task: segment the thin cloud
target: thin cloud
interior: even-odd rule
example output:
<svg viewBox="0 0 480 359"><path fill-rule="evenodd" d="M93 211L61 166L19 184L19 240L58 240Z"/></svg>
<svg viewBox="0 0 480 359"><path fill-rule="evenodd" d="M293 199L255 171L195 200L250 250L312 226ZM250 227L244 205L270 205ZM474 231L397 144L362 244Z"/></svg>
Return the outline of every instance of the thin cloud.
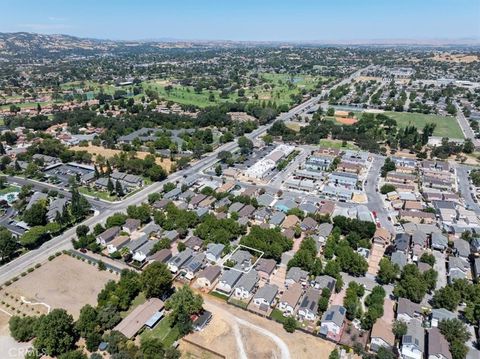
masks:
<svg viewBox="0 0 480 359"><path fill-rule="evenodd" d="M71 27L70 25L64 24L39 23L32 23L30 24L19 24L18 26L19 28L28 29L35 32L38 31L52 31L70 29Z"/></svg>

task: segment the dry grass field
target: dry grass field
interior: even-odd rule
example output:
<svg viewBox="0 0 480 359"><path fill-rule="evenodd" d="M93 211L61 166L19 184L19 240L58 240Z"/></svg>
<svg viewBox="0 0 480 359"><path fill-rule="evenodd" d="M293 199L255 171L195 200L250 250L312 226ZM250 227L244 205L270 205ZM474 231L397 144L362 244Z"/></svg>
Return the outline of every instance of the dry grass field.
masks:
<svg viewBox="0 0 480 359"><path fill-rule="evenodd" d="M90 145L87 147L75 146L71 147L71 150L76 151L86 151L92 155L95 161L95 156L100 155L108 159L121 152L120 150L111 149L107 149L100 146L96 146ZM168 172L170 172L171 167L173 163L167 158L157 158L155 162ZM140 152L136 152L138 158L143 159L150 153L146 152L138 151Z"/></svg>
<svg viewBox="0 0 480 359"><path fill-rule="evenodd" d="M457 54L443 53L441 54L436 54L433 58L434 60L442 62L463 63L471 63L476 61L480 61L480 56L476 55Z"/></svg>
<svg viewBox="0 0 480 359"><path fill-rule="evenodd" d="M62 255L48 262L47 262L33 272L28 274L12 284L0 293L0 297L5 297L5 290L10 295L30 303L37 303L40 312L48 311L48 306L52 309L57 308L62 308L66 310L77 319L81 308L86 304L96 305L97 301L97 295L101 291L108 280L117 278L117 275L106 271L100 271L94 266L80 260L71 257L67 255Z"/></svg>

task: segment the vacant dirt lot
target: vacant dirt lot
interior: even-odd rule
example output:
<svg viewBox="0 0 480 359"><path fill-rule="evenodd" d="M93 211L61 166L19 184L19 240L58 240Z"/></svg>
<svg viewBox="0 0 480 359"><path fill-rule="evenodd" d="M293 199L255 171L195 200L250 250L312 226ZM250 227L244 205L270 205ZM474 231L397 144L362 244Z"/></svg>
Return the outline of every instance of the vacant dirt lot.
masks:
<svg viewBox="0 0 480 359"><path fill-rule="evenodd" d="M187 339L219 353L229 358L300 358L328 358L330 352L334 349L335 345L318 337L299 332L291 334L287 333L280 324L245 311L209 296L204 296L205 302L205 308L213 313L212 321L203 331L190 334ZM278 342L281 342L288 347L289 356L282 355ZM255 329L249 325L255 326L277 337L276 341Z"/></svg>
<svg viewBox="0 0 480 359"><path fill-rule="evenodd" d="M90 304L95 305L97 301L97 295L103 288L106 282L111 279L115 280L117 276L107 271L100 271L95 267L84 262L66 255L62 255L47 263L26 276L21 278L8 287L8 293L32 303L42 303L53 308L62 308L66 310L77 319L81 308L86 304Z"/></svg>
<svg viewBox="0 0 480 359"><path fill-rule="evenodd" d="M96 155L101 155L108 159L121 152L120 150L111 149L107 149L101 146L97 146L89 145L88 147L76 146L71 147L71 150L76 151L86 151L92 155L94 160ZM172 163L169 158L156 158L156 163L161 166L167 171L170 172L171 167ZM144 159L146 155L151 154L148 152L137 151L136 153L138 158Z"/></svg>

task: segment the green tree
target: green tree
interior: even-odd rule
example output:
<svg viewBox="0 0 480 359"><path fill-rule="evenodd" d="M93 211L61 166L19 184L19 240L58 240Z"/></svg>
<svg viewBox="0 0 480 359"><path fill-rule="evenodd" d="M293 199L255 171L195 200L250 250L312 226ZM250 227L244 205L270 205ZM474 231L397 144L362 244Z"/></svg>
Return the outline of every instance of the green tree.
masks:
<svg viewBox="0 0 480 359"><path fill-rule="evenodd" d="M423 253L421 257L420 258L420 262L426 263L433 267L435 263L435 258L433 254L427 253Z"/></svg>
<svg viewBox="0 0 480 359"><path fill-rule="evenodd" d="M203 301L202 296L194 294L190 287L185 285L174 293L165 304L166 309L171 311L169 315L173 324L177 324L182 335L189 333L192 329L191 315L202 311Z"/></svg>
<svg viewBox="0 0 480 359"><path fill-rule="evenodd" d="M408 299L416 303L420 303L423 298L427 292L431 283L431 282L426 279L415 264L407 264L403 269L401 276L394 288L393 294L397 297L403 297Z"/></svg>
<svg viewBox="0 0 480 359"><path fill-rule="evenodd" d="M107 183L107 190L109 193L113 193L114 191L114 185L110 177L109 176Z"/></svg>
<svg viewBox="0 0 480 359"><path fill-rule="evenodd" d="M385 184L381 187L380 191L382 194L386 194L392 192L396 190L396 187L394 185L390 184Z"/></svg>
<svg viewBox="0 0 480 359"><path fill-rule="evenodd" d="M123 188L123 187L118 179L117 178L115 185L115 191L118 197L123 197L125 194Z"/></svg>
<svg viewBox="0 0 480 359"><path fill-rule="evenodd" d="M47 209L45 201L41 200L32 204L30 208L25 210L23 214L23 220L30 226L34 226L45 225L47 222L46 213L47 215Z"/></svg>
<svg viewBox="0 0 480 359"><path fill-rule="evenodd" d="M14 238L12 234L9 230L2 226L0 226L0 261L9 260L15 254L19 247L18 241Z"/></svg>
<svg viewBox="0 0 480 359"><path fill-rule="evenodd" d="M291 316L289 316L284 320L283 325L284 328L287 332L292 333L296 330L297 326L297 322L295 318Z"/></svg>
<svg viewBox="0 0 480 359"><path fill-rule="evenodd" d="M141 337L141 343L140 348L144 359L155 359L164 357L164 348L161 339L149 336L150 337Z"/></svg>
<svg viewBox="0 0 480 359"><path fill-rule="evenodd" d="M148 265L142 273L140 278L141 282L142 289L145 294L147 298L155 297L159 298L170 291L172 287L172 276L170 271L164 263L156 262L151 263L153 264Z"/></svg>
<svg viewBox="0 0 480 359"><path fill-rule="evenodd" d="M222 168L222 167L220 164L215 167L215 172L216 176L221 176L223 171Z"/></svg>
<svg viewBox="0 0 480 359"><path fill-rule="evenodd" d="M335 349L331 352L330 353L328 359L340 359L340 355L337 349Z"/></svg>
<svg viewBox="0 0 480 359"><path fill-rule="evenodd" d="M76 341L76 337L74 327L73 317L67 313L64 309L53 309L50 313L40 318L36 330L36 338L34 342L34 346L48 355L55 356L68 352L72 349Z"/></svg>
<svg viewBox="0 0 480 359"><path fill-rule="evenodd" d="M404 321L398 320L396 320L393 324L392 330L396 338L398 339L405 335L407 332L407 325Z"/></svg>
<svg viewBox="0 0 480 359"><path fill-rule="evenodd" d="M9 328L11 336L16 340L20 342L25 342L29 341L35 337L35 329L39 319L38 317L28 316L26 317L12 316L9 321Z"/></svg>
<svg viewBox="0 0 480 359"><path fill-rule="evenodd" d="M379 263L379 270L377 276L377 278L381 284L389 284L394 282L397 277L400 273L400 270L397 264L392 263L389 258L382 258Z"/></svg>

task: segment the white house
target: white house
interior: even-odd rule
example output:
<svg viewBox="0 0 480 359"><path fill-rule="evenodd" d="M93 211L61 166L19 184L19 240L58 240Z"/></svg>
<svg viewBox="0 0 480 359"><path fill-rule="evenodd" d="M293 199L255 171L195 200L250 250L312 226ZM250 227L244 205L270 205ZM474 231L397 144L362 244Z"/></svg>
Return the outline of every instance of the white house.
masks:
<svg viewBox="0 0 480 359"><path fill-rule="evenodd" d="M298 283L294 283L285 291L280 299L279 303L277 307L280 310L284 313L284 316L290 316L294 314L296 306L297 306L303 293L302 285Z"/></svg>
<svg viewBox="0 0 480 359"><path fill-rule="evenodd" d="M237 298L242 299L248 299L252 296L255 286L259 280L259 276L257 270L250 270L248 273L244 274L235 286L235 290L233 295Z"/></svg>
<svg viewBox="0 0 480 359"><path fill-rule="evenodd" d="M424 355L424 344L425 336L423 327L421 322L417 319L412 319L407 325L407 332L402 338L401 354L403 359L423 359Z"/></svg>

